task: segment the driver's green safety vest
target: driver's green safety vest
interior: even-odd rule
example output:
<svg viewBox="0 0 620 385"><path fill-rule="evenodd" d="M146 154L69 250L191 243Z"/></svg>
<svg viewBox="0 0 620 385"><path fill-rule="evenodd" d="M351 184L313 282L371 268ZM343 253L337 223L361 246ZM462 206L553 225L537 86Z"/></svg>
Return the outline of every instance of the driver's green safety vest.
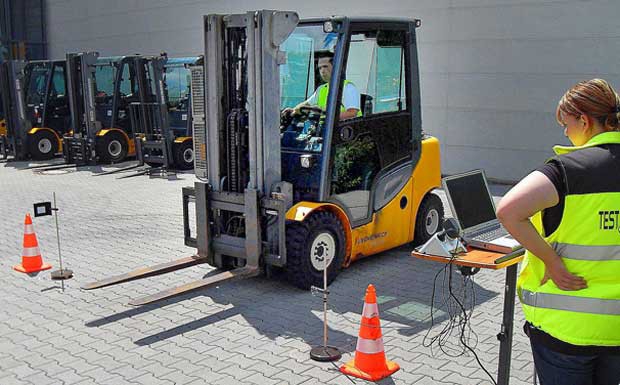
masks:
<svg viewBox="0 0 620 385"><path fill-rule="evenodd" d="M317 106L326 112L327 104L327 100L329 92L329 83L325 83L318 87L317 94ZM341 113L346 111L345 106L341 103L340 110ZM347 80L344 80L343 87L350 83L353 84L353 83ZM356 117L361 117L362 115L361 110L358 110Z"/></svg>
<svg viewBox="0 0 620 385"><path fill-rule="evenodd" d="M600 190L588 193L573 193L567 191L561 222L556 230L544 238L562 259L567 270L583 277L589 286L585 289L574 291L560 290L551 279L541 284L546 269L543 261L528 251L524 259L517 286L525 317L533 326L562 341L575 345L620 346L620 228L617 223L620 206L620 192ZM555 146L554 150L558 155L605 144L620 144L620 132L608 132L597 135L581 147ZM567 180L577 177L581 166L579 158L560 158L566 173ZM532 217L533 226L543 235L542 216L540 212ZM608 178L618 178L616 174Z"/></svg>

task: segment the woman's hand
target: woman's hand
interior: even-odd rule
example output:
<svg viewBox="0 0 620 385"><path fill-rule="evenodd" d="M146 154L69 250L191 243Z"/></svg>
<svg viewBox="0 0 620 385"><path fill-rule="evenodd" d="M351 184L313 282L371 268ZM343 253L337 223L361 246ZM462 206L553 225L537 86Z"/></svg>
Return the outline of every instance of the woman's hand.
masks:
<svg viewBox="0 0 620 385"><path fill-rule="evenodd" d="M545 273L540 285L545 283L550 279L554 282L557 287L563 290L568 291L580 290L588 287L587 284L583 278L572 274L567 270L563 262L560 258L556 258L553 262L545 265Z"/></svg>

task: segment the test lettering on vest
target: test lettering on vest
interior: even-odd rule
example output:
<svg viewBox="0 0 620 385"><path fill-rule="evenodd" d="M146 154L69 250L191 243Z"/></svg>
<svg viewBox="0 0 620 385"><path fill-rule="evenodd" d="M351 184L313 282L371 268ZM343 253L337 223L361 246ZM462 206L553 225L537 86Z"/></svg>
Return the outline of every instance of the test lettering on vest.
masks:
<svg viewBox="0 0 620 385"><path fill-rule="evenodd" d="M616 230L620 232L620 225L619 218L620 210L602 210L598 212L599 218L599 230Z"/></svg>

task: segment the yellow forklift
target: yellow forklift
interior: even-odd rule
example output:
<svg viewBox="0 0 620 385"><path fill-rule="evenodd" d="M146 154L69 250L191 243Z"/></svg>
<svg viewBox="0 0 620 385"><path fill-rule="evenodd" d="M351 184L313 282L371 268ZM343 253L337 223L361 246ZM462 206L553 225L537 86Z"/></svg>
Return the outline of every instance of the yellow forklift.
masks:
<svg viewBox="0 0 620 385"><path fill-rule="evenodd" d="M4 110L4 116L0 118L0 151L6 159L10 155L15 160L22 160L30 158L37 160L48 160L62 152L62 136L67 132L70 113L66 93L66 69L64 60L40 60L27 62L18 60L0 62L0 109Z"/></svg>
<svg viewBox="0 0 620 385"><path fill-rule="evenodd" d="M183 188L185 243L198 249L196 255L157 266L142 269L83 286L92 289L164 273L200 263L207 263L225 271L200 280L132 301L133 305L146 304L231 279L252 276L278 268L284 272L292 284L303 289L322 285L325 266L328 284L334 280L342 268L359 259L411 242L423 243L442 227L443 209L441 199L431 191L441 184L439 141L422 131L416 35L420 20L337 17L299 21L297 13L282 11L258 11L242 14L205 16L204 24L206 56L204 68L192 69L192 105L196 182L193 188ZM313 98L318 82L316 63L326 52L330 53L332 69L327 85L325 109L306 105L293 117L283 112ZM356 111L352 118L343 119L344 105ZM195 207L195 221L190 220L191 201Z"/></svg>
<svg viewBox="0 0 620 385"><path fill-rule="evenodd" d="M135 154L135 141L130 119L130 105L134 102L150 103L155 101L153 86L151 63L154 58L138 55L114 57L100 57L97 52L67 53L68 92L71 109L71 134L64 137L64 155L67 166L103 163L118 163Z"/></svg>

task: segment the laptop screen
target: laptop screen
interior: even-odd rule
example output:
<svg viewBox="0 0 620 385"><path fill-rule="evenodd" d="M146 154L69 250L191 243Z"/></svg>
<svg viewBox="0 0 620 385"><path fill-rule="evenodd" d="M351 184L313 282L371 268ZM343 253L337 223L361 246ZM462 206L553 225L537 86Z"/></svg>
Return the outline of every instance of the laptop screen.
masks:
<svg viewBox="0 0 620 385"><path fill-rule="evenodd" d="M469 173L453 178L447 178L444 182L449 198L452 202L453 213L463 230L497 219L492 199L487 188L483 173L479 171L473 173Z"/></svg>

